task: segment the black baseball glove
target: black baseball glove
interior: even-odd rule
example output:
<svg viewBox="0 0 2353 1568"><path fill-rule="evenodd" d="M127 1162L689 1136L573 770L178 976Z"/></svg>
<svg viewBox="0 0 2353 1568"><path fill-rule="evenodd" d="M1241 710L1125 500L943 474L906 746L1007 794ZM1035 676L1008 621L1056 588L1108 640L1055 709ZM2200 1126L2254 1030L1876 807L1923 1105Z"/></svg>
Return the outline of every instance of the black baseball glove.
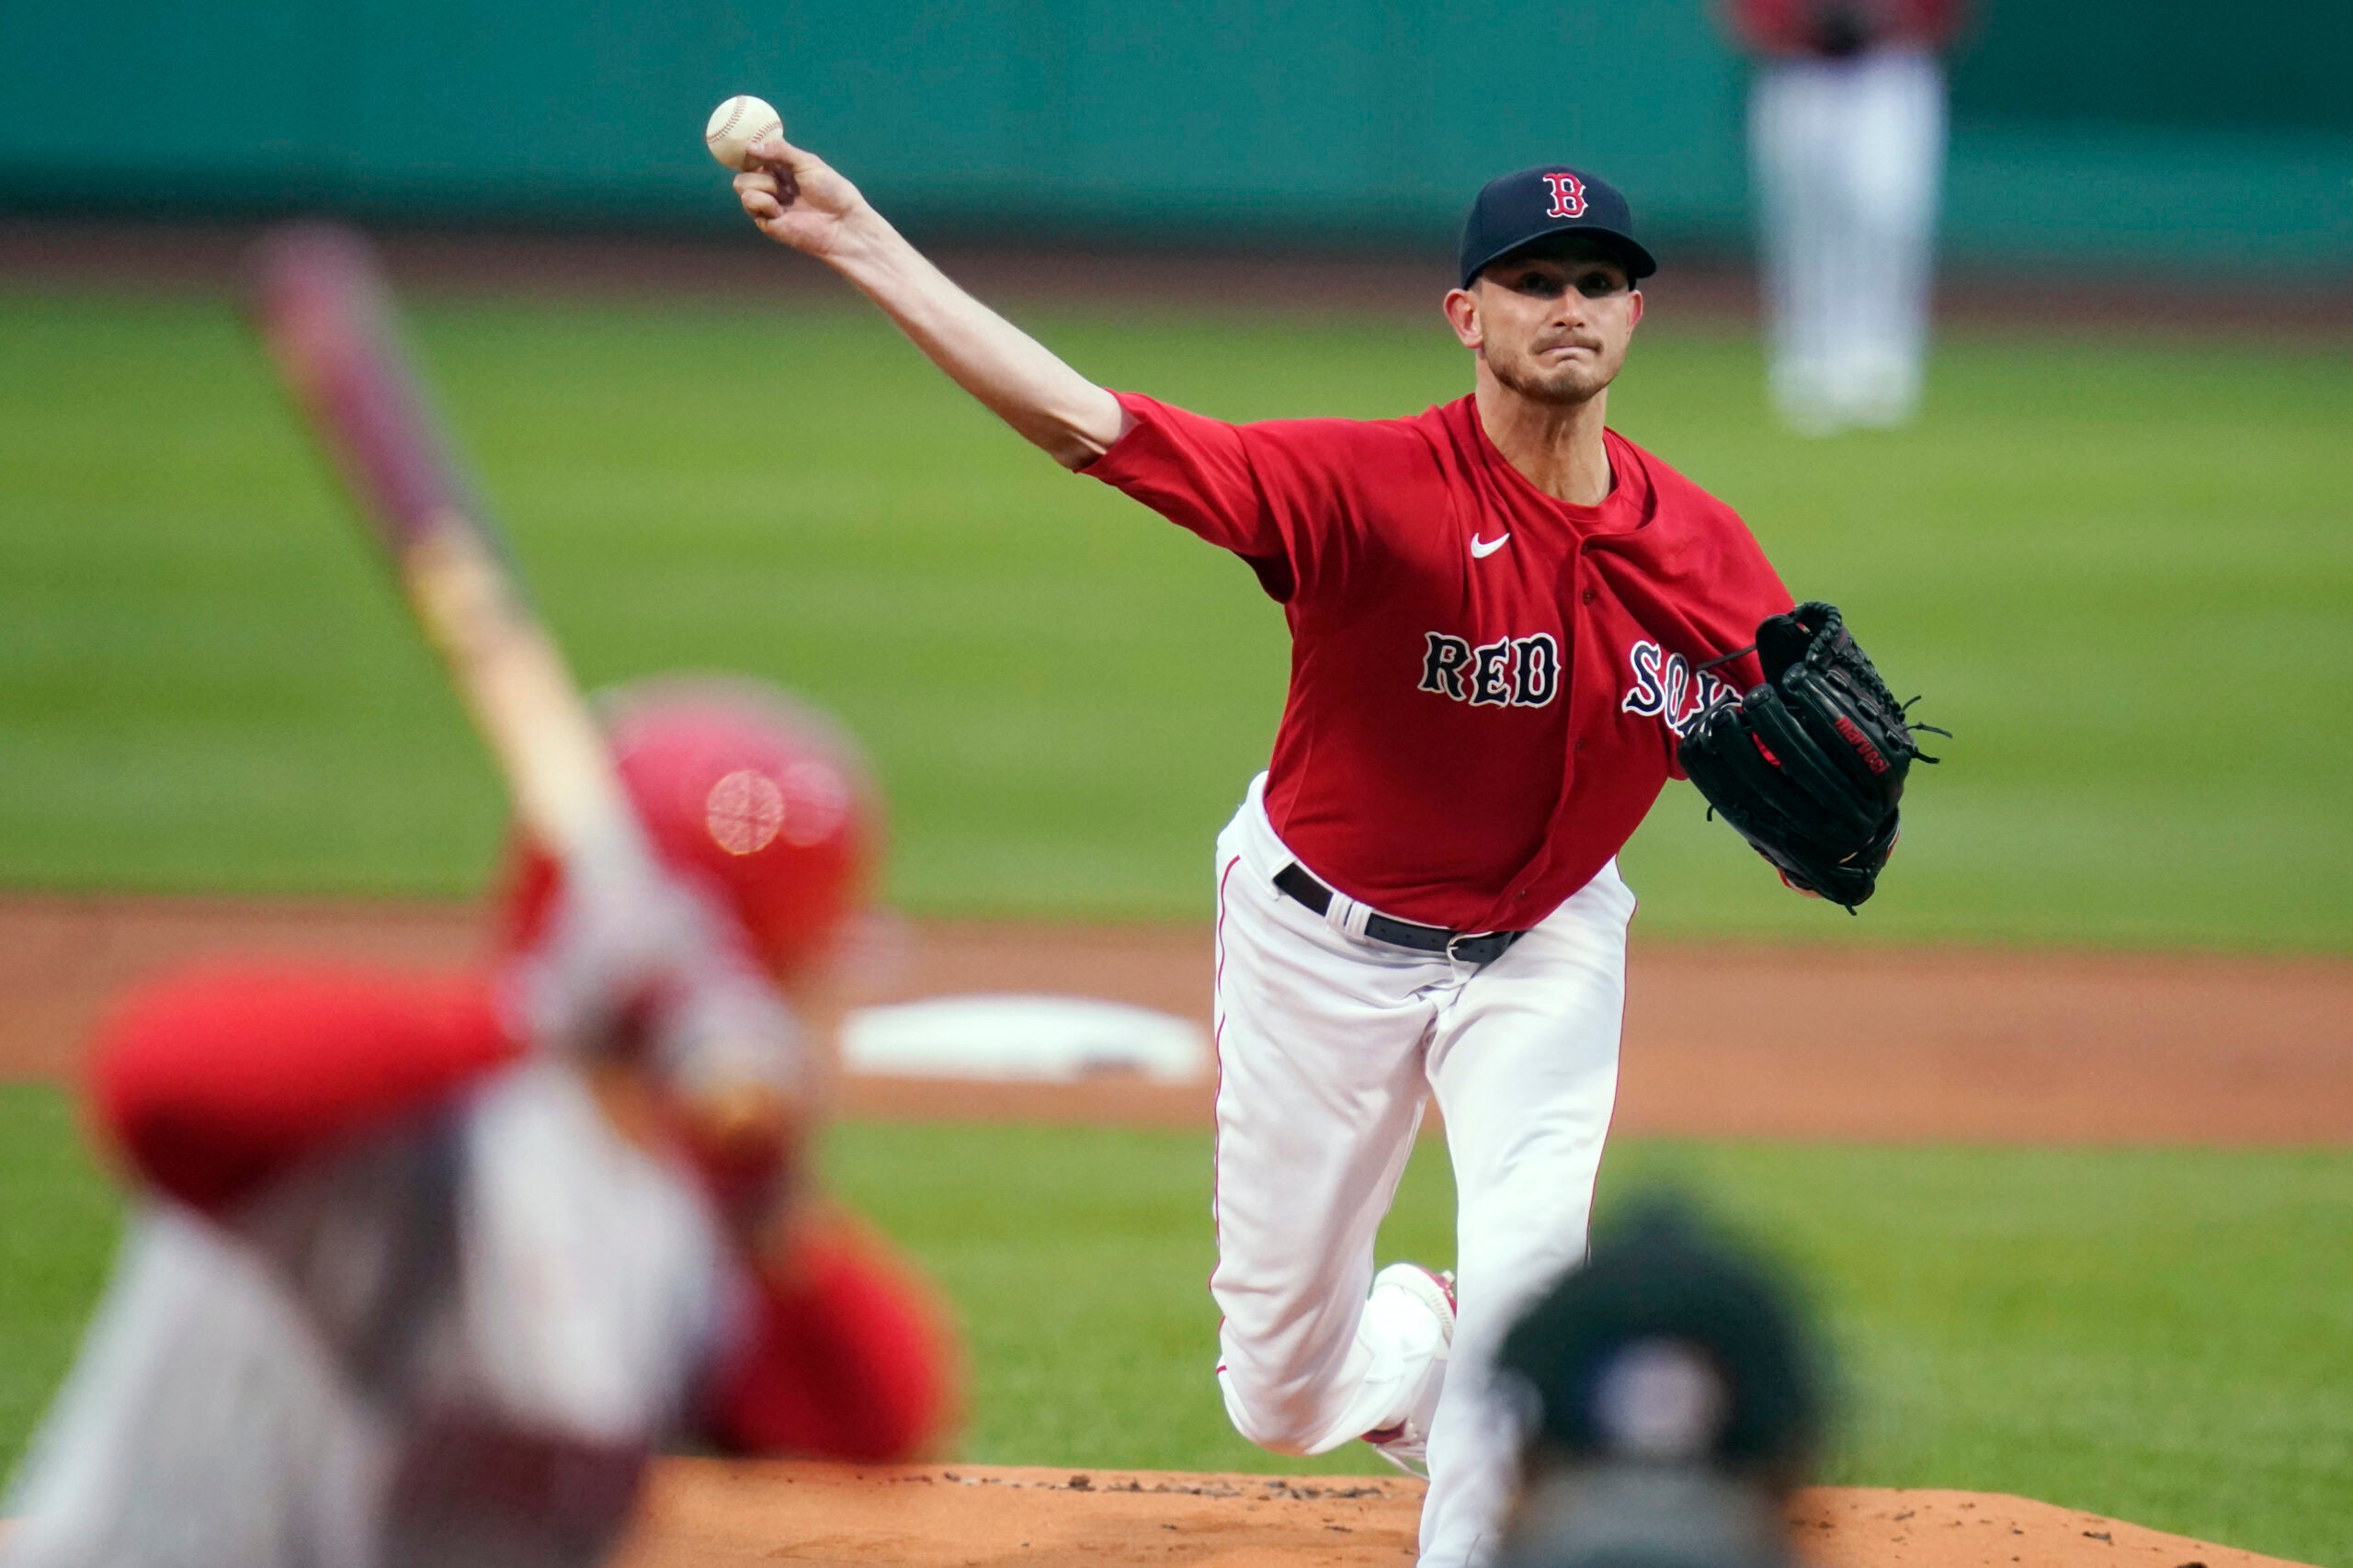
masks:
<svg viewBox="0 0 2353 1568"><path fill-rule="evenodd" d="M1761 623L1756 643L1766 681L1737 698L1724 691L1699 714L1678 744L1681 766L1709 802L1798 891L1818 895L1851 910L1868 899L1899 835L1899 801L1912 761L1937 762L1918 750L1913 732L1949 733L1907 722L1908 704L1896 701L1831 604L1813 600Z"/></svg>

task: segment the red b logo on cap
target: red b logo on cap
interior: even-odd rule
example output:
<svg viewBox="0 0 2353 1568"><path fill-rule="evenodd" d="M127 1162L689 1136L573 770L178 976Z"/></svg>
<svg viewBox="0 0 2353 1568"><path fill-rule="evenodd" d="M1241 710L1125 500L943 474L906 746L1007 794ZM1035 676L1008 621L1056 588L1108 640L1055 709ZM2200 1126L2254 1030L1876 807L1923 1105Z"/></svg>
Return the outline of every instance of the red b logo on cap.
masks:
<svg viewBox="0 0 2353 1568"><path fill-rule="evenodd" d="M1543 177L1551 187L1553 201L1546 216L1557 219L1572 219L1583 216L1587 210L1583 183L1577 176L1564 172L1546 173Z"/></svg>

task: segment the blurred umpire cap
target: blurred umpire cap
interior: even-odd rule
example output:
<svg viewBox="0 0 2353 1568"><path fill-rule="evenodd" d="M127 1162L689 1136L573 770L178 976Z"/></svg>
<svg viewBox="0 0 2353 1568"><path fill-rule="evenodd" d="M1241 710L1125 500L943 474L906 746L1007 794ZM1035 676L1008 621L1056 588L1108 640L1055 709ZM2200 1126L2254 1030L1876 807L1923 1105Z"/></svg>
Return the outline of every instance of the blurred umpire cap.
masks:
<svg viewBox="0 0 2353 1568"><path fill-rule="evenodd" d="M1509 1333L1499 1363L1532 1400L1531 1459L1552 1462L1617 1460L1709 1465L1783 1488L1800 1483L1820 1436L1824 1408L1820 1358L1790 1290L1766 1265L1711 1231L1683 1203L1656 1198L1645 1200L1598 1237L1591 1259L1529 1310Z"/></svg>
<svg viewBox="0 0 2353 1568"><path fill-rule="evenodd" d="M1656 260L1634 237L1631 210L1623 195L1605 180L1565 165L1551 165L1523 170L1491 180L1477 195L1465 223L1460 252L1460 286L1468 290L1483 268L1511 254L1571 234L1598 241L1620 258L1631 280L1639 280L1657 271Z"/></svg>
<svg viewBox="0 0 2353 1568"><path fill-rule="evenodd" d="M1682 1203L1654 1197L1600 1234L1589 1264L1570 1275L1511 1329L1499 1359L1503 1377L1517 1382L1530 1418L1523 1489L1498 1557L1498 1568L1783 1568L1793 1561L1779 1504L1803 1478L1824 1419L1820 1361L1793 1294L1766 1266L1711 1231Z"/></svg>

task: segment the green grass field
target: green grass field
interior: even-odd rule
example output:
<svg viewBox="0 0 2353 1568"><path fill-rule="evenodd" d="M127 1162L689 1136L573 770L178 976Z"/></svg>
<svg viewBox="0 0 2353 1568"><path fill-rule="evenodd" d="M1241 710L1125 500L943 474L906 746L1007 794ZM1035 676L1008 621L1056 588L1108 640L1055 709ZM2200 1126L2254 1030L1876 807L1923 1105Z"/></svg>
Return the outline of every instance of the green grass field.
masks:
<svg viewBox="0 0 2353 1568"><path fill-rule="evenodd" d="M1930 416L1915 433L1805 445L1777 437L1763 416L1754 345L1658 310L1613 404L1616 422L1743 508L1798 591L1841 600L1894 681L1959 734L1948 767L1923 775L1887 891L1860 922L1791 899L1677 786L1628 856L1649 932L2345 950L2353 945L2353 533L2345 426L2353 365L2338 346L2256 348L2202 337L1962 337L1937 363ZM551 616L597 681L676 666L745 669L795 685L838 710L870 743L894 803L894 897L915 911L1184 917L1205 906L1207 845L1267 747L1284 672L1280 619L1243 568L1091 482L1069 478L992 424L862 309L483 302L429 305L424 344ZM183 301L0 295L0 885L452 892L477 885L498 834L498 799L477 750L225 307ZM1457 393L1466 370L1439 324L1110 312L1022 314L1087 371L1226 415L1403 413Z"/></svg>
<svg viewBox="0 0 2353 1568"><path fill-rule="evenodd" d="M1659 1178L1703 1195L1803 1271L1827 1316L1850 1394L1831 1481L2017 1492L2333 1568L2353 1562L2342 1482L2353 1464L2353 1267L2344 1220L2353 1206L2353 1153L2030 1152L1636 1143L1618 1148L1604 1173L1605 1202ZM1230 1433L1213 1387L1206 1134L848 1125L832 1134L829 1164L840 1188L933 1269L966 1323L975 1410L961 1457L984 1462L1282 1471L1381 1468L1362 1448L1308 1461L1261 1454ZM0 1463L19 1443L71 1346L74 1326L102 1276L115 1214L105 1184L78 1155L56 1090L0 1086ZM1383 1237L1383 1255L1443 1263L1450 1255L1451 1187L1438 1150L1425 1146Z"/></svg>

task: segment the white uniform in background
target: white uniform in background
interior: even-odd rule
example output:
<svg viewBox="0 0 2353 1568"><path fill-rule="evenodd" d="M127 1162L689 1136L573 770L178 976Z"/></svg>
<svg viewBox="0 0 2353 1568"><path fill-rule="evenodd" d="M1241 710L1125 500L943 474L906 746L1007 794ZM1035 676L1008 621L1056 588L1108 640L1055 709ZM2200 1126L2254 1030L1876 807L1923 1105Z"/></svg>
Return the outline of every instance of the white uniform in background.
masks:
<svg viewBox="0 0 2353 1568"><path fill-rule="evenodd" d="M20 1521L0 1547L4 1568L547 1568L602 1562L628 1516L651 1445L672 1429L714 1346L733 1274L707 1204L688 1182L614 1133L575 1072L545 1062L506 1072L441 1119L319 1163L239 1210L235 1230L167 1203L136 1216L78 1362L36 1440L4 1510Z"/></svg>
<svg viewBox="0 0 2353 1568"><path fill-rule="evenodd" d="M1938 56L1925 46L1870 48L1843 58L1771 54L1758 60L1750 105L1751 170L1760 215L1771 397L1783 420L1801 434L1822 435L1854 426L1890 428L1910 420L1920 400L1928 337L1933 248L1947 140L1945 80Z"/></svg>

